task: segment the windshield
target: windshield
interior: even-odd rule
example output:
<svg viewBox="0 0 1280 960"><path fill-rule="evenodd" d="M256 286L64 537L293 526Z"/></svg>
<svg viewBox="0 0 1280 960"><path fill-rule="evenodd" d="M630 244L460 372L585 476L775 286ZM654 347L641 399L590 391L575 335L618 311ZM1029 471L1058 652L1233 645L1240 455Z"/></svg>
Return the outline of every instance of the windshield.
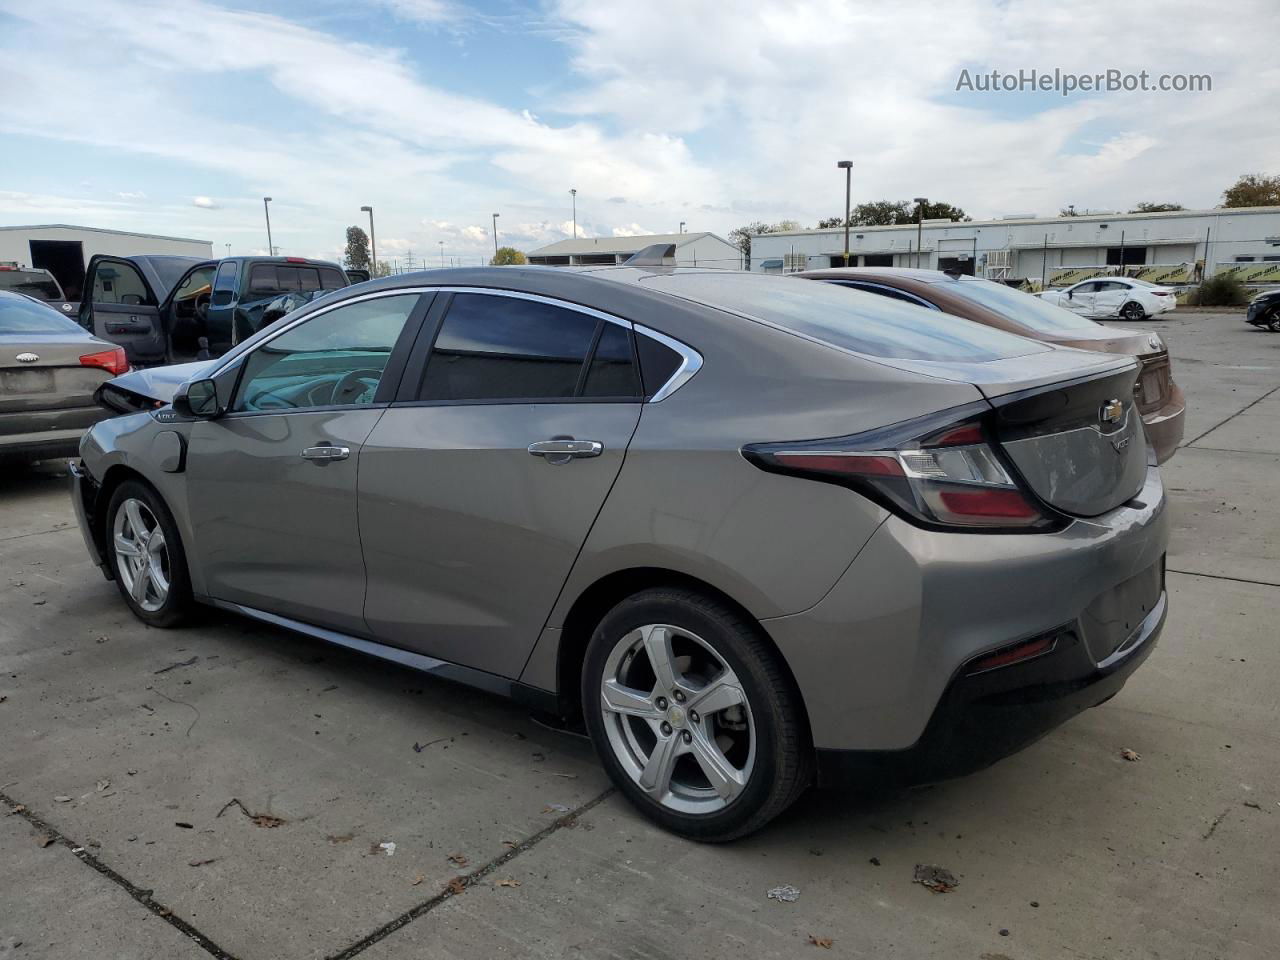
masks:
<svg viewBox="0 0 1280 960"><path fill-rule="evenodd" d="M768 322L847 350L873 357L933 361L989 361L1037 353L1049 349L1026 339L923 307L897 302L874 294L810 280L726 272L658 276L644 281L646 286L677 296Z"/></svg>
<svg viewBox="0 0 1280 960"><path fill-rule="evenodd" d="M196 264L200 262L197 258L156 256L147 258L149 264L159 277L164 286L165 291L157 291L157 296L163 299L165 293L181 280L186 271Z"/></svg>
<svg viewBox="0 0 1280 960"><path fill-rule="evenodd" d="M76 323L49 307L19 296L0 296L0 334L64 334L83 331Z"/></svg>
<svg viewBox="0 0 1280 960"><path fill-rule="evenodd" d="M1097 328L1097 323L1032 295L992 281L975 279L963 279L948 287L949 290L980 304L1008 319L1040 332L1052 334L1064 333Z"/></svg>
<svg viewBox="0 0 1280 960"><path fill-rule="evenodd" d="M0 288L50 301L63 301L62 292L57 283L50 275L41 272L25 271L0 271Z"/></svg>

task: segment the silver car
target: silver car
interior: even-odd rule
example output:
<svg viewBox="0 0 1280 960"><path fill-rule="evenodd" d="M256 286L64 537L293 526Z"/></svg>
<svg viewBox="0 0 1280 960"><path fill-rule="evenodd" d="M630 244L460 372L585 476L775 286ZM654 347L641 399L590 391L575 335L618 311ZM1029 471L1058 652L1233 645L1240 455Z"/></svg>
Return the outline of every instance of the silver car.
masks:
<svg viewBox="0 0 1280 960"><path fill-rule="evenodd" d="M811 784L914 782L952 776L987 765L1114 694L1152 649L1165 617L1166 498L1133 401L1134 359L1054 347L880 297L776 276L625 266L578 270L539 268L461 269L385 278L324 296L208 363L139 371L108 383L101 398L124 414L96 425L82 445L74 496L89 551L138 617L156 627L179 624L202 602L583 719L612 778L643 813L679 834L728 841L765 825Z"/></svg>

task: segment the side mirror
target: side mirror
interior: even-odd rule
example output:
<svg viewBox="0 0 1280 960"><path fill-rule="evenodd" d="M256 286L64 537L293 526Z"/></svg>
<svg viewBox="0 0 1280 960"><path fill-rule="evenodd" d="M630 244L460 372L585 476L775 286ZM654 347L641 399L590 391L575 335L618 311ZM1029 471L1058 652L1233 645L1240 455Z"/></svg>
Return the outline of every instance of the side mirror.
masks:
<svg viewBox="0 0 1280 960"><path fill-rule="evenodd" d="M172 402L175 411L181 415L205 419L214 419L223 412L218 400L215 380L211 378L191 381L180 391L174 395Z"/></svg>

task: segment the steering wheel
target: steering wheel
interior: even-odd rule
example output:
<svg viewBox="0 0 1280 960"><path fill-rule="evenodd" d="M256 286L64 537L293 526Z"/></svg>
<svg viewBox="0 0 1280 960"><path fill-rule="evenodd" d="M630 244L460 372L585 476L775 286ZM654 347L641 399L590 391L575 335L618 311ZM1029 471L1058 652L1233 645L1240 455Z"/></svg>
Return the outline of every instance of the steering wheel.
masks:
<svg viewBox="0 0 1280 960"><path fill-rule="evenodd" d="M207 323L208 310L211 302L211 298L209 293L202 293L196 297L194 307L195 314L202 323Z"/></svg>
<svg viewBox="0 0 1280 960"><path fill-rule="evenodd" d="M335 383L330 398L330 405L345 405L355 403L357 399L371 388L375 389L382 375L382 371L377 369L355 369L345 374Z"/></svg>

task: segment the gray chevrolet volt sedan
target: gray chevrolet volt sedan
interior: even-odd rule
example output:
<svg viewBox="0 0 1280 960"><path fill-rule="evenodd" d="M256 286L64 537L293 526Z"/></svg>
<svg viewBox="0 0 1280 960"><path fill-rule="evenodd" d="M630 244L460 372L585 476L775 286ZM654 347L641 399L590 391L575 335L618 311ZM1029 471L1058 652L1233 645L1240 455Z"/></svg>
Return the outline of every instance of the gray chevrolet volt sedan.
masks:
<svg viewBox="0 0 1280 960"><path fill-rule="evenodd" d="M1168 522L1162 485L1133 403L1134 359L1059 348L865 293L755 274L624 265L581 270L538 268L459 269L390 277L326 295L246 340L216 361L130 373L103 386L99 399L122 415L98 423L83 440L73 496L90 553L139 619L173 627L202 602L583 719L609 775L642 812L671 830L702 840L729 840L761 827L813 783L900 784L945 778L985 766L1116 693L1153 647L1166 615L1164 564Z"/></svg>

